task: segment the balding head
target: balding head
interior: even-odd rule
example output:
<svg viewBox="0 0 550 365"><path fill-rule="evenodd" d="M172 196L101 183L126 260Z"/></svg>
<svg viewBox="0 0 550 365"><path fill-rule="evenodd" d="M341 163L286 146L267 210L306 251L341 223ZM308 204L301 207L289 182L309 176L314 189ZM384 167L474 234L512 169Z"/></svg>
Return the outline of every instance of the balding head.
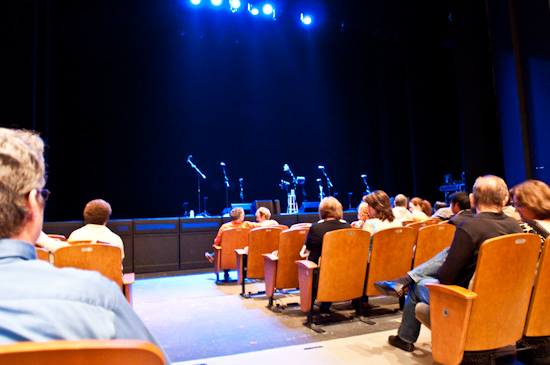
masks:
<svg viewBox="0 0 550 365"><path fill-rule="evenodd" d="M504 180L499 177L492 175L486 175L477 178L473 187L473 196L474 204L478 211L489 210L494 210L501 211L504 206L505 206L508 199L508 189Z"/></svg>

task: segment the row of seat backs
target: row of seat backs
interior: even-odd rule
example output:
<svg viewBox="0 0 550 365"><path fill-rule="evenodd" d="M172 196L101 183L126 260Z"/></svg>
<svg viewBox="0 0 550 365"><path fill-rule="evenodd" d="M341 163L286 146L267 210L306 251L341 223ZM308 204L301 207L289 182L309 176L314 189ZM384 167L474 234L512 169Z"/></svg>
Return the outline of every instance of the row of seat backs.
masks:
<svg viewBox="0 0 550 365"><path fill-rule="evenodd" d="M244 249L247 245L249 248L247 269L248 267L247 278L264 278L264 266L261 254L270 253L278 249L279 241L279 236L284 230L288 230L288 226L278 225L279 226L259 227L251 229L245 228L230 228L222 232L221 239L221 246L215 246L215 260L214 265L216 274L224 270L237 270L237 256L234 250Z"/></svg>
<svg viewBox="0 0 550 365"><path fill-rule="evenodd" d="M324 236L319 275L319 283L317 297L317 301L338 301L361 297L363 293L368 296L381 295L374 286L375 282L389 280L406 275L411 268L414 251L419 261L421 257L431 258L451 243L456 227L448 224L423 227L419 231L409 227L401 227L385 229L375 233L372 238L371 246L368 232L357 229L348 229L329 232ZM369 258L369 244L370 248L370 261Z"/></svg>
<svg viewBox="0 0 550 365"><path fill-rule="evenodd" d="M495 238L485 241L480 247L472 291L454 285L428 284L430 291L430 309L433 357L438 362L445 364L459 364L463 358L464 351L483 351L497 349L518 341L524 332L526 336L550 336L550 324L546 317L550 309L550 298L548 292L550 281L550 264L547 251L550 240L546 241L538 266L538 273L535 282L535 277L540 250L540 238L533 234L512 234Z"/></svg>

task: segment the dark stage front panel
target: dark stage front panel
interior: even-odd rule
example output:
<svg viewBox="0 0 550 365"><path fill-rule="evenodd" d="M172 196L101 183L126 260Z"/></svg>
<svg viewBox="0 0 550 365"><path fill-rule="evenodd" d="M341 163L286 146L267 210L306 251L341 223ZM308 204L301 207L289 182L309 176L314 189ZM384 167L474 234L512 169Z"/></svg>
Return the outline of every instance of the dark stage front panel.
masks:
<svg viewBox="0 0 550 365"><path fill-rule="evenodd" d="M166 219L154 219L134 220L133 230L134 236L134 267L135 273L143 273L173 271L179 270L179 218L168 218Z"/></svg>
<svg viewBox="0 0 550 365"><path fill-rule="evenodd" d="M123 272L125 273L134 272L134 265L133 267L134 260L133 237L133 220L111 220L107 222L107 227L116 234L120 236L123 242L124 247L124 251L125 257L123 261Z"/></svg>
<svg viewBox="0 0 550 365"><path fill-rule="evenodd" d="M184 218L180 219L180 270L207 268L212 268L212 264L204 257L204 252L213 252L213 246L214 240L221 225L221 219L219 218Z"/></svg>
<svg viewBox="0 0 550 365"><path fill-rule="evenodd" d="M81 221L67 221L63 222L43 222L43 231L47 234L57 234L64 235L67 239L71 233L75 230L85 225L85 222Z"/></svg>

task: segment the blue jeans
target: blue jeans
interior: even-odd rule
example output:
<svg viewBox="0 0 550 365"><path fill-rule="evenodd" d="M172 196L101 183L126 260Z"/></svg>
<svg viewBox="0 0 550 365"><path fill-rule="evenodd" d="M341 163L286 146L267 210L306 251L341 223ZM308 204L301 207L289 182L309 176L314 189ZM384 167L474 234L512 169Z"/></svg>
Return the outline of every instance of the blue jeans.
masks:
<svg viewBox="0 0 550 365"><path fill-rule="evenodd" d="M446 248L431 259L408 272L408 274L416 283L409 286L409 292L403 310L402 322L399 328L398 333L399 337L406 342L411 343L415 343L420 332L421 324L416 318L415 313L415 308L417 303L422 302L429 304L429 289L424 285L427 283L438 283L436 277L439 269L447 256L449 248Z"/></svg>
<svg viewBox="0 0 550 365"><path fill-rule="evenodd" d="M447 256L450 247L447 247L431 259L427 261L408 272L408 275L417 283L425 279L435 278L439 269L445 260Z"/></svg>
<svg viewBox="0 0 550 365"><path fill-rule="evenodd" d="M424 279L417 283L409 286L409 291L403 310L402 322L398 330L398 336L407 343L415 343L420 333L421 323L416 319L415 312L416 303L423 302L429 304L429 289L424 285L427 283L438 283L439 281L434 278L427 278L429 279Z"/></svg>

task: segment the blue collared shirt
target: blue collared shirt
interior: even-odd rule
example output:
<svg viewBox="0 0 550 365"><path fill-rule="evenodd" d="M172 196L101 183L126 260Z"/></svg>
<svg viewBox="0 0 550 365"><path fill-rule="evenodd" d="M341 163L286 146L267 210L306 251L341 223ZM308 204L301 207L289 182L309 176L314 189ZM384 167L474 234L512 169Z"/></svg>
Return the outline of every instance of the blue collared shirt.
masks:
<svg viewBox="0 0 550 365"><path fill-rule="evenodd" d="M54 340L103 339L136 339L150 342L161 347L131 307L119 288L115 283L96 272L67 268L59 269L45 261L37 260L35 248L29 243L11 239L0 239L0 344L24 341L42 342ZM171 363L165 354L166 364Z"/></svg>

